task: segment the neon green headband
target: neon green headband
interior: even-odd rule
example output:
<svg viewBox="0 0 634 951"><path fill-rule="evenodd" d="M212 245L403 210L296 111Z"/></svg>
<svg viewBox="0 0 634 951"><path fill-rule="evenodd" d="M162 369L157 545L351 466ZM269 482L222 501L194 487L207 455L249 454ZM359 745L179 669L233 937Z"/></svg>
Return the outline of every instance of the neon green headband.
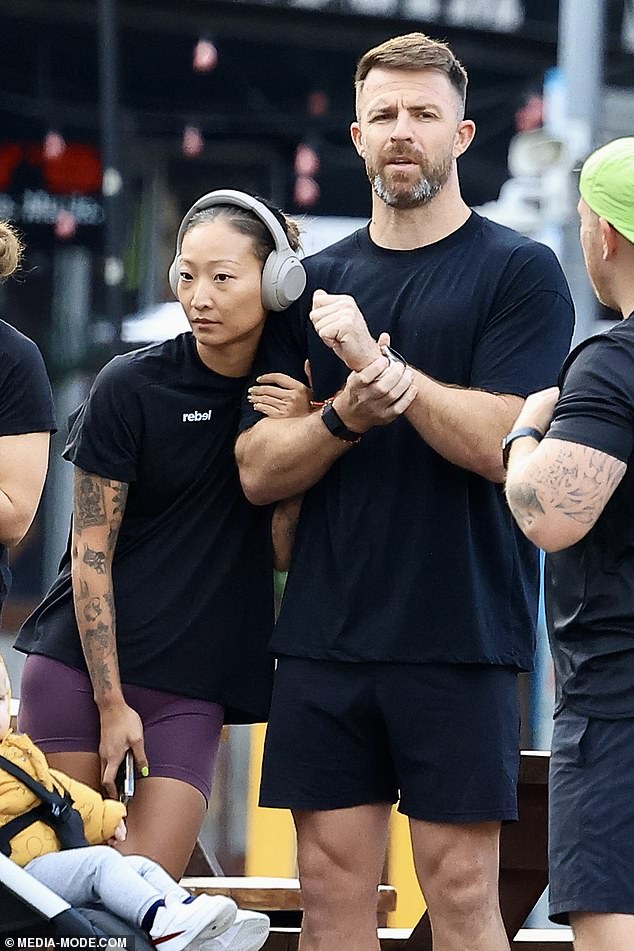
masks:
<svg viewBox="0 0 634 951"><path fill-rule="evenodd" d="M634 137L625 137L614 140L596 151L587 159L582 168L579 186L581 195L593 212L610 223L614 228L628 240L634 243Z"/></svg>

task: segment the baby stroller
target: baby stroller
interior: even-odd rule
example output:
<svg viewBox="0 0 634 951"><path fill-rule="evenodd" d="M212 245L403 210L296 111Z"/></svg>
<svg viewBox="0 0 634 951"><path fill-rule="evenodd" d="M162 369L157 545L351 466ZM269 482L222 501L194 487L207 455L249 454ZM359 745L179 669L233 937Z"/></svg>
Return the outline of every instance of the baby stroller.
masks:
<svg viewBox="0 0 634 951"><path fill-rule="evenodd" d="M107 937L132 936L134 940L131 944L135 951L152 951L153 947L145 934L98 906L75 909L6 856L0 853L0 937Z"/></svg>

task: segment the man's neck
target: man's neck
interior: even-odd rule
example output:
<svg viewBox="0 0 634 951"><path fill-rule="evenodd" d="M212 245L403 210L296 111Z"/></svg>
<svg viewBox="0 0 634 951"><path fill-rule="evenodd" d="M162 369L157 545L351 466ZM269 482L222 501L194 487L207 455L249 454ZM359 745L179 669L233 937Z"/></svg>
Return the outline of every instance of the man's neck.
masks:
<svg viewBox="0 0 634 951"><path fill-rule="evenodd" d="M411 209L400 209L389 207L373 193L372 220L370 224L370 238L380 247L396 250L411 250L435 243L456 231L468 220L471 210L463 200L458 192L451 189L443 189L430 203Z"/></svg>

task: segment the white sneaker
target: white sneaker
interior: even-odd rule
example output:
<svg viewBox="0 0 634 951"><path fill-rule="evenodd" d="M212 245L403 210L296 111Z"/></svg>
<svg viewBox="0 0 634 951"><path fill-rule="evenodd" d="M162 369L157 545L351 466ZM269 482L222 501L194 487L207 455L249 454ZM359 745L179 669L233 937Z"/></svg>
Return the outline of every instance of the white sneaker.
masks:
<svg viewBox="0 0 634 951"><path fill-rule="evenodd" d="M164 907L158 908L150 933L150 939L153 945L163 951L181 951L186 948L196 939L198 944L205 939L210 939L225 932L233 923L236 917L237 907L232 899L221 896L213 896L202 894L189 903L171 901Z"/></svg>
<svg viewBox="0 0 634 951"><path fill-rule="evenodd" d="M270 922L267 915L238 909L234 923L219 937L215 937L211 940L200 944L199 951L258 951L266 942L270 929Z"/></svg>

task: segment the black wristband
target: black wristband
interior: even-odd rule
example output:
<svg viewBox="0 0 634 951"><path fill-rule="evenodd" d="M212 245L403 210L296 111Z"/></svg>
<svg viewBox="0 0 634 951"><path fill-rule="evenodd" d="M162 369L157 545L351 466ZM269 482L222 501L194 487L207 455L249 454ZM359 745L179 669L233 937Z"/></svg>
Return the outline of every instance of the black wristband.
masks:
<svg viewBox="0 0 634 951"><path fill-rule="evenodd" d="M321 411L321 417L326 427L332 435L348 443L357 443L361 440L362 434L350 430L343 422L332 404L332 401L327 401Z"/></svg>
<svg viewBox="0 0 634 951"><path fill-rule="evenodd" d="M530 437L539 442L543 437L543 433L533 427L522 427L509 433L502 441L502 462L505 469L508 467L508 461L511 445L515 439L523 437Z"/></svg>

